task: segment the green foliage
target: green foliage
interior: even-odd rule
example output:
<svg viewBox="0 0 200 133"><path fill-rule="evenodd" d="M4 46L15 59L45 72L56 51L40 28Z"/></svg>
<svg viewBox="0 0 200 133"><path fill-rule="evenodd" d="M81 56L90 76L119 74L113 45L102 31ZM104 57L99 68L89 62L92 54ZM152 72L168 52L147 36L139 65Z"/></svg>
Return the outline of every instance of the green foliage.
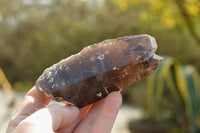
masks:
<svg viewBox="0 0 200 133"><path fill-rule="evenodd" d="M200 130L200 98L199 100L200 94L200 79L197 70L191 65L182 65L178 62L171 58L165 58L160 65L157 70L148 80L148 85L149 89L148 94L148 111L150 116L157 119L175 119L180 126L186 130L189 128L196 133Z"/></svg>
<svg viewBox="0 0 200 133"><path fill-rule="evenodd" d="M166 1L158 0L150 0L152 1L146 0L113 0L119 7L122 11L128 10L130 8L134 7L133 5L141 6L145 5L145 9L140 13L140 17L139 18L143 21L158 21L158 24L160 24L170 29L176 26L182 27L183 28L187 28L190 34L199 45L200 43L200 39L199 26L200 26L198 22L200 18L199 11L200 13L200 1L198 0L170 0Z"/></svg>

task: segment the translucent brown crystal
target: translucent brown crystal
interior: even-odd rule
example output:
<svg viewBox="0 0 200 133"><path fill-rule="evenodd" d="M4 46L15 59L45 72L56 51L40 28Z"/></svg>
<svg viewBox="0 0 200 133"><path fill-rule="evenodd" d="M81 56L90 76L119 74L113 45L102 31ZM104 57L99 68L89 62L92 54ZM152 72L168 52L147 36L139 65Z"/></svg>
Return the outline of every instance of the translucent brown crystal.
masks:
<svg viewBox="0 0 200 133"><path fill-rule="evenodd" d="M119 91L128 86L139 80L152 74L163 58L155 54L157 47L156 41L152 36L146 35L128 36L124 37L115 39L106 40L97 44L91 45L86 47L81 51L77 54L71 56L46 69L36 82L36 88L41 92L47 96L57 101L62 101L68 104L74 105L80 108L90 104L98 101L104 98L110 93L114 91Z"/></svg>

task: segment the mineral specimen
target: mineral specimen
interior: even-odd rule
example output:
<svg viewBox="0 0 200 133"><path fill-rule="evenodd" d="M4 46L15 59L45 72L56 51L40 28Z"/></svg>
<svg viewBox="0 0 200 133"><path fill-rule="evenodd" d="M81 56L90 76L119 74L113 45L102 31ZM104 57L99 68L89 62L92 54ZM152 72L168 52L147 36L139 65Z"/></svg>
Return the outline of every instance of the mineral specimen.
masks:
<svg viewBox="0 0 200 133"><path fill-rule="evenodd" d="M128 86L139 80L152 74L163 58L155 54L157 47L156 41L152 36L146 35L128 36L124 37L115 39L106 40L97 44L85 47L84 49L77 54L71 56L46 69L36 82L36 87L40 92L53 99L57 101L62 101L68 104L76 106L80 108L90 104L98 101L104 98L110 93L114 91L119 91Z"/></svg>

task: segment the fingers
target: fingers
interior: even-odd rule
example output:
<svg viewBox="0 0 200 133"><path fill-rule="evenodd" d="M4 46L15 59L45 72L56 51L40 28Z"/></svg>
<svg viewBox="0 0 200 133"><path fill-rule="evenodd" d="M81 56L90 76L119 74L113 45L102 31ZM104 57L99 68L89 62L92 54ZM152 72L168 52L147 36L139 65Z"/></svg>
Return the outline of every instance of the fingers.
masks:
<svg viewBox="0 0 200 133"><path fill-rule="evenodd" d="M60 129L60 130L57 131L60 133L72 133L73 131L78 125L80 121L80 120L84 114L86 110L87 110L89 106L87 106L82 108L78 111L80 112L78 117L74 123L68 127Z"/></svg>
<svg viewBox="0 0 200 133"><path fill-rule="evenodd" d="M31 114L40 109L44 107L50 102L50 98L48 98L44 95L37 91L35 85L25 96L22 102L21 106L14 117L12 119L10 122L9 127L15 127L24 119Z"/></svg>
<svg viewBox="0 0 200 133"><path fill-rule="evenodd" d="M118 92L112 92L112 93L108 95L106 99L99 102L94 105L86 117L79 125L75 131L75 133L82 132L95 132L99 133L101 132L106 133L110 133L112 129L112 127L116 118L117 114L122 102L121 94Z"/></svg>
<svg viewBox="0 0 200 133"><path fill-rule="evenodd" d="M103 105L103 107L100 113L99 112L99 116L94 125L92 131L93 133L93 131L99 133L97 132L109 133L111 132L114 122L116 118L122 102L122 98L120 93L119 92L115 92L109 96L108 99L106 99Z"/></svg>
<svg viewBox="0 0 200 133"><path fill-rule="evenodd" d="M77 119L79 114L79 110L78 108L73 106L67 107L55 104L53 104L43 109L41 109L25 119L20 123L16 129L16 133L28 133L26 132L33 133L51 133L55 132L59 129L67 127L71 125Z"/></svg>
<svg viewBox="0 0 200 133"><path fill-rule="evenodd" d="M109 95L106 99L102 100L95 104L89 112L85 119L79 124L80 119L87 108L87 107L83 108L79 111L76 107L66 107L58 105L49 105L48 107L44 108L51 100L45 96L37 91L34 86L26 95L19 110L11 121L7 132L15 130L21 133L30 132L28 133L35 132L39 133L42 132L46 132L50 133L55 131L62 132L72 132L75 128L75 132L100 132L109 133L111 130L119 109L121 105L122 98L120 92L114 92Z"/></svg>

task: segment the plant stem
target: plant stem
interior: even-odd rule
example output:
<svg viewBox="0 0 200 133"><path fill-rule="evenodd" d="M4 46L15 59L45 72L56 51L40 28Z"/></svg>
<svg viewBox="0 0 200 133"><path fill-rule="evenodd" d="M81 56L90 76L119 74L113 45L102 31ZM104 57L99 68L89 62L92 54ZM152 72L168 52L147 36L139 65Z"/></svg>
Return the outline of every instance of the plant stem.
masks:
<svg viewBox="0 0 200 133"><path fill-rule="evenodd" d="M194 24L191 19L189 13L188 13L186 8L184 7L185 1L186 0L177 0L177 3L176 1L179 10L184 21L185 22L189 32L194 39L197 43L198 44L200 45L200 37L196 31L195 33L195 28Z"/></svg>

